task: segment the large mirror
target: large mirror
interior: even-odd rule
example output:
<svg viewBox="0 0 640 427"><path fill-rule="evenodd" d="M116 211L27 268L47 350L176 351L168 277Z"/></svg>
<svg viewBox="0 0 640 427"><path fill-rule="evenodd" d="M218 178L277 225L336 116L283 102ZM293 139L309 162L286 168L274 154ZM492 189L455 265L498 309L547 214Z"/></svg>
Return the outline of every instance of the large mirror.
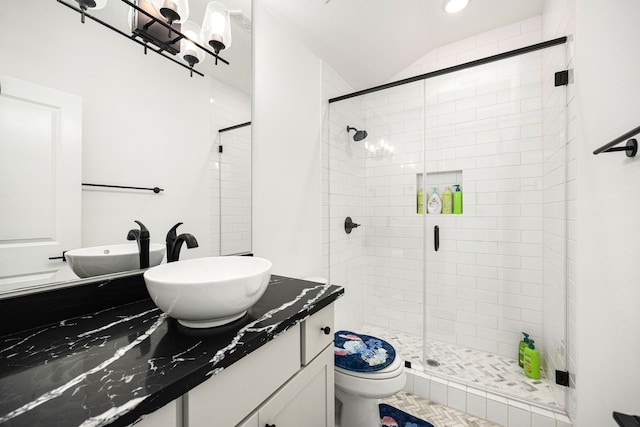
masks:
<svg viewBox="0 0 640 427"><path fill-rule="evenodd" d="M195 235L199 247L181 250L180 259L221 255L221 212L226 202L220 188L221 152L218 130L251 120L251 0L222 0L231 15L232 45L219 55L231 64L227 65L209 56L194 68L205 75L190 77L189 70L141 46L87 18L82 24L80 15L58 0L0 0L0 158L0 199L3 207L0 216L0 298L44 287L65 286L80 280L61 258L63 250L127 243L128 230L139 228L136 219L149 229L152 244L164 244L168 229L181 222L178 231ZM103 9L87 12L126 33L130 33L129 5L120 0L109 0ZM209 0L189 0L189 20L201 23ZM118 187L96 187L85 184L109 185ZM63 0L76 7L75 0Z"/></svg>

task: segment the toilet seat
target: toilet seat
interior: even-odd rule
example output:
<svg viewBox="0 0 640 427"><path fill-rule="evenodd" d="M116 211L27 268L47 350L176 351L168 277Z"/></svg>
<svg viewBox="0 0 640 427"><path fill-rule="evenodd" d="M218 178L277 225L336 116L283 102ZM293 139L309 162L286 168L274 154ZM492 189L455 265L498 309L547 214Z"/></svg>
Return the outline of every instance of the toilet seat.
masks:
<svg viewBox="0 0 640 427"><path fill-rule="evenodd" d="M396 356L393 362L388 366L383 369L377 371L361 372L353 371L336 366L335 367L335 373L368 380L379 380L393 378L402 374L404 367L404 363L402 359Z"/></svg>
<svg viewBox="0 0 640 427"><path fill-rule="evenodd" d="M337 352L335 358L344 356L346 352L355 356L350 363L340 363L341 366L334 366L335 394L337 400L341 403L340 408L336 413L336 426L347 427L363 427L380 426L378 400L393 395L404 388L406 381L406 374L404 368L404 362L390 343L384 342L384 348L393 358L377 364L385 363L385 367L373 365L374 370L367 370L367 364L382 361L365 353L357 343L358 337L366 343L370 338L382 342L379 338L367 336L362 334L353 334L356 335L349 346L341 345L341 341L333 341ZM381 348L379 342L373 345L367 344L367 348L376 350ZM363 358L359 361L354 358L362 354ZM341 338L353 338L350 336Z"/></svg>

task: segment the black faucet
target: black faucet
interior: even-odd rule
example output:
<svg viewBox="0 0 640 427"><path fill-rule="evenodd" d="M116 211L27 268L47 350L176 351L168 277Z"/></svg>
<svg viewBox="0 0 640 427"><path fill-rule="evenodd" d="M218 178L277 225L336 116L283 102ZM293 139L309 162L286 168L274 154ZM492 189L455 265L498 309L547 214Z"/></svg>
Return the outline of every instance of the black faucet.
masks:
<svg viewBox="0 0 640 427"><path fill-rule="evenodd" d="M178 261L182 244L186 242L188 249L198 247L198 243L195 237L191 234L185 233L177 235L177 228L184 223L180 222L172 227L167 234L166 239L167 262L171 262Z"/></svg>
<svg viewBox="0 0 640 427"><path fill-rule="evenodd" d="M136 220L135 221L140 227L140 229L130 229L127 235L127 240L136 240L138 245L139 253L139 262L141 270L149 267L149 256L150 238L150 234L147 228L140 221Z"/></svg>

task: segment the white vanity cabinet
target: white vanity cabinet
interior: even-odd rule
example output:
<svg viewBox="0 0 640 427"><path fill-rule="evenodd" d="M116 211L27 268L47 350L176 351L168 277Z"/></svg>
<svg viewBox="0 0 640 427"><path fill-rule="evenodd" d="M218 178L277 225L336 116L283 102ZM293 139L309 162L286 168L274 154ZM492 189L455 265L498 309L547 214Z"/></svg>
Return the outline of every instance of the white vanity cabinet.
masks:
<svg viewBox="0 0 640 427"><path fill-rule="evenodd" d="M182 427L182 398L178 398L159 409L147 415L140 421L134 424L137 427Z"/></svg>
<svg viewBox="0 0 640 427"><path fill-rule="evenodd" d="M310 317L189 392L185 400L185 427L212 427L217 426L264 427L270 426L279 427L334 427L334 419L333 303Z"/></svg>

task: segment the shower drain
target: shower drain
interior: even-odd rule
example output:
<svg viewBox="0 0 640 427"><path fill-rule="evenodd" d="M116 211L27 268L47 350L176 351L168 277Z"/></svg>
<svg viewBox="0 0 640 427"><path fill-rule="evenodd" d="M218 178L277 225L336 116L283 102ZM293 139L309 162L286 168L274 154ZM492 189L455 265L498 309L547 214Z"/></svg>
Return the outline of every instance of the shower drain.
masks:
<svg viewBox="0 0 640 427"><path fill-rule="evenodd" d="M440 364L437 360L433 359L427 359L426 361L427 365L434 367L436 367L440 366Z"/></svg>

